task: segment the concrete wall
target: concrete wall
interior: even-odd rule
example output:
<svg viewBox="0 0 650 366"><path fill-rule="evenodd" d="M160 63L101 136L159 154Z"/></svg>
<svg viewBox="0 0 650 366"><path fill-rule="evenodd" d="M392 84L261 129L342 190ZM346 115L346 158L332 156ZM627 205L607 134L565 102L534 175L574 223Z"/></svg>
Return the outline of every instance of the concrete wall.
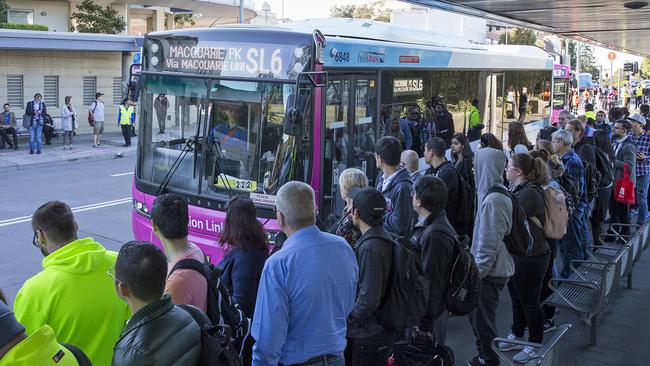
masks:
<svg viewBox="0 0 650 366"><path fill-rule="evenodd" d="M69 31L69 25L70 3L67 1L45 1L23 0L7 0L9 8L33 10L34 24L49 26L49 31L65 32Z"/></svg>
<svg viewBox="0 0 650 366"><path fill-rule="evenodd" d="M105 130L112 131L117 131L117 107L113 103L113 77L123 77L123 60L121 52L91 52L69 51L42 51L0 50L0 102L4 103L7 99L7 75L23 75L23 94L25 100L22 107L14 106L13 110L19 118L24 112L24 104L31 99L36 92L43 94L44 75L59 75L59 106L63 105L66 94L72 96L72 102L79 116L77 123L78 133L90 133L91 130L87 123L87 116L88 106L83 105L83 76L97 76L97 91L104 93L103 99L106 105ZM48 107L48 113L54 117L60 116L58 108Z"/></svg>

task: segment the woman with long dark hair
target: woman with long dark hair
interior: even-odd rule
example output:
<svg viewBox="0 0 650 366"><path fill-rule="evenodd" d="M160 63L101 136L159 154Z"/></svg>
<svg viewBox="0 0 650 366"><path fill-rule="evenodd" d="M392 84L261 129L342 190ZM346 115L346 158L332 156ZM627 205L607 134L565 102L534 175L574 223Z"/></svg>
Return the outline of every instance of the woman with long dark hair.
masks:
<svg viewBox="0 0 650 366"><path fill-rule="evenodd" d="M512 301L513 318L512 332L507 338L523 340L526 326L528 330L528 342L542 344L543 338L545 317L540 298L543 285L543 279L549 262L549 247L543 229L546 224L545 207L545 200L542 186L548 184L548 173L546 163L540 158L535 159L525 153L516 153L510 158L506 171L506 176L511 185L511 191L518 199L530 223L530 231L533 238L533 247L530 255L523 257L513 257L515 265L515 272L512 278L508 283L508 288ZM518 362L524 363L538 356L535 348L526 346L512 359ZM518 348L509 343L500 343L499 348L504 351Z"/></svg>
<svg viewBox="0 0 650 366"><path fill-rule="evenodd" d="M512 152L515 150L515 146L522 145L526 147L528 151L532 150L533 146L529 141L526 134L524 126L521 122L511 122L508 127L508 146Z"/></svg>
<svg viewBox="0 0 650 366"><path fill-rule="evenodd" d="M474 189L475 185L473 170L473 159L474 155L471 148L468 138L463 133L456 133L451 140L451 153L452 161L456 169L463 179Z"/></svg>
<svg viewBox="0 0 650 366"><path fill-rule="evenodd" d="M480 140L480 147L484 148L489 147L499 150L503 150L503 146L502 142L498 139L497 139L495 135L491 133L485 133L481 135Z"/></svg>

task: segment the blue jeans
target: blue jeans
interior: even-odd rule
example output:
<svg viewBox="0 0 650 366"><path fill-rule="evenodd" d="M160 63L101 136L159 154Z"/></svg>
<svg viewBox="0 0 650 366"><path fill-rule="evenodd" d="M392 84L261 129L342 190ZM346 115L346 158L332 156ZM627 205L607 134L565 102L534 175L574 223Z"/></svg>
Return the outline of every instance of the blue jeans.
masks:
<svg viewBox="0 0 650 366"><path fill-rule="evenodd" d="M37 151L41 152L42 140L42 135L43 127L42 125L38 125L36 126L30 126L29 130L30 134L29 144L30 146L30 152Z"/></svg>
<svg viewBox="0 0 650 366"><path fill-rule="evenodd" d="M648 196L647 194L650 182L650 175L646 175L642 176L636 176L636 185L635 190L638 213L637 223L642 224L645 222L646 217L648 213Z"/></svg>
<svg viewBox="0 0 650 366"><path fill-rule="evenodd" d="M572 260L584 260L584 251L582 247L583 240L582 239L582 223L584 215L583 211L579 206L568 219L567 232L563 238L558 242L558 246L563 264L563 268L560 274L560 278L568 278L571 273L569 265Z"/></svg>

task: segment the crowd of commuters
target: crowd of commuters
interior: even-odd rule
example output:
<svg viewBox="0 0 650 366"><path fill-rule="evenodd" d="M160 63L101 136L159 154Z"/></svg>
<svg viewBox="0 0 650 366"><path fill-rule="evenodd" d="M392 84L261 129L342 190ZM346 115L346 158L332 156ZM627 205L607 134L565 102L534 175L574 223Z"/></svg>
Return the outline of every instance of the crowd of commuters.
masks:
<svg viewBox="0 0 650 366"><path fill-rule="evenodd" d="M506 342L497 345L501 351L515 350L514 361L524 363L536 358L545 333L554 329L554 309L541 304L550 294L549 278L571 276L570 261L586 259L607 222L629 223L632 216L641 224L648 219L649 124L642 113L629 116L625 109L611 108L608 121L600 111L580 120L567 111L560 114L558 125L543 128L532 145L519 121L510 123L506 148L493 134L481 134L478 149L473 151L466 135L459 133L430 138L421 146L403 138L413 119L396 120L394 131L376 141L374 155L379 174L373 187L360 169L347 168L338 177L345 206L339 220L328 229L316 224L318 215L313 188L296 180L285 184L278 190L274 209L279 227L285 237L280 249L269 255L270 246L252 200L245 195L234 195L225 206L226 220L218 243L226 254L216 267L235 304L252 320L251 333L240 354L245 365L326 365L385 366L397 341L416 335L444 345L450 312L445 296L452 265L459 251L470 250L479 277L478 305L467 317L476 339L477 354L468 365L498 365L500 361L490 345L496 336L527 341L536 346L518 347ZM138 240L124 244L118 254L107 250L92 238L78 238L78 225L69 206L56 200L40 206L32 216L33 244L44 254L43 270L25 282L14 300L13 315L3 298L0 308L0 365L59 364L81 365L85 356L95 365L199 365L202 353L203 322L208 320L211 282L204 274L178 265L188 261L207 263L206 255L188 239L188 202L174 194L158 195L151 209L152 230L163 248ZM395 271L395 247L405 240L413 244L428 286L427 307L410 329L397 329L382 314ZM546 189L558 190L569 213L565 234L555 238L548 234ZM530 244L525 255L513 254L507 243L521 224L514 219L522 212L529 223ZM505 287L512 301L511 333L497 334L497 313L500 295ZM623 202L614 187L628 176L636 190L636 203ZM38 97L29 108L38 124L45 107ZM422 155L429 169L418 170L418 155ZM73 112L69 99L63 108ZM202 314L199 322L192 313Z"/></svg>
<svg viewBox="0 0 650 366"><path fill-rule="evenodd" d="M41 154L44 143L51 146L51 140L57 133L53 119L48 112L48 108L40 93L36 93L31 101L27 102L22 119L22 128L29 133L29 148L30 154ZM63 105L59 108L60 120L59 131L63 136L63 150L73 150L72 143L81 118L73 104L71 96L65 96ZM8 103L4 103L0 124L0 149L7 149L19 150L18 142L19 130L15 113L11 110L12 106ZM92 146L96 147L101 146L101 137L104 131L105 107L102 97L105 94L97 92L95 96L95 100L88 108L88 122L93 131ZM126 97L118 107L118 115L117 122L122 132L124 139L124 147L131 146L131 137L135 136L135 105Z"/></svg>

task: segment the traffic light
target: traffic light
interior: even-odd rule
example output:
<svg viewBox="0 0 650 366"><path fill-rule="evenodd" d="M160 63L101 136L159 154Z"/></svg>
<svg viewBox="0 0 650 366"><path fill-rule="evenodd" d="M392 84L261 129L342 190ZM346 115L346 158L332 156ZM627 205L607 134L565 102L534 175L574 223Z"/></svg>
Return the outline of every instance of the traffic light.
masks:
<svg viewBox="0 0 650 366"><path fill-rule="evenodd" d="M625 72L629 72L633 71L633 67L634 67L632 63L624 63L624 70Z"/></svg>
<svg viewBox="0 0 650 366"><path fill-rule="evenodd" d="M633 67L633 74L635 74L639 73L639 64L638 62L634 62Z"/></svg>

